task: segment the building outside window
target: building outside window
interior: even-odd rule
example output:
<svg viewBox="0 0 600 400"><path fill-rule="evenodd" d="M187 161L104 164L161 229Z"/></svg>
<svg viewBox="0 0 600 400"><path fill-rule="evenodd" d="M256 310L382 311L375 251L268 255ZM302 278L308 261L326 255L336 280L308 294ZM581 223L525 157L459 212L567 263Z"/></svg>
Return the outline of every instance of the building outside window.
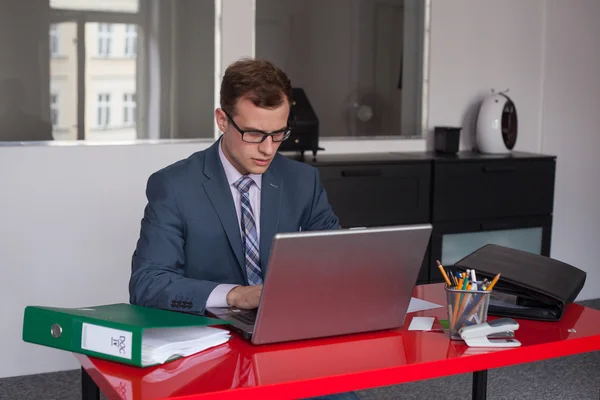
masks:
<svg viewBox="0 0 600 400"><path fill-rule="evenodd" d="M58 125L59 113L58 95L54 93L52 93L50 97L50 108L51 122L53 127L55 127Z"/></svg>
<svg viewBox="0 0 600 400"><path fill-rule="evenodd" d="M135 126L136 122L136 95L133 93L125 93L123 96L123 124L126 126Z"/></svg>
<svg viewBox="0 0 600 400"><path fill-rule="evenodd" d="M138 104L136 99L138 74L137 41L142 32L138 30L139 18L139 0L85 0L50 0L51 14L51 26L49 30L51 94L58 94L56 108L59 126L52 131L56 140L116 141L137 139L138 125L136 118ZM125 101L124 93L128 95Z"/></svg>
<svg viewBox="0 0 600 400"><path fill-rule="evenodd" d="M112 38L113 27L112 24L101 23L97 25L98 27L98 31L97 35L98 47L97 52L98 56L105 57L110 57L111 54Z"/></svg>
<svg viewBox="0 0 600 400"><path fill-rule="evenodd" d="M137 53L137 26L129 24L125 26L125 41L124 52L126 57L135 57Z"/></svg>
<svg viewBox="0 0 600 400"><path fill-rule="evenodd" d="M99 93L97 97L97 126L100 128L107 128L110 124L110 107L111 95L108 93Z"/></svg>
<svg viewBox="0 0 600 400"><path fill-rule="evenodd" d="M55 23L50 26L49 36L50 42L50 53L51 57L56 57L59 53L59 38L58 27Z"/></svg>

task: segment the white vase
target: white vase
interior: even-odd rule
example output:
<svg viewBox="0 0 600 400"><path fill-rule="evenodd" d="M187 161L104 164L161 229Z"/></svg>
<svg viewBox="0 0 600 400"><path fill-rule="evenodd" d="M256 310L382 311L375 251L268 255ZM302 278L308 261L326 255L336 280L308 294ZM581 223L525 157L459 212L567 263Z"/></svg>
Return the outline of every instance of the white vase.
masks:
<svg viewBox="0 0 600 400"><path fill-rule="evenodd" d="M516 107L510 98L502 93L494 93L486 98L482 103L479 110L476 126L476 144L478 149L481 153L502 154L506 154L511 152L516 142L517 134L517 118Z"/></svg>

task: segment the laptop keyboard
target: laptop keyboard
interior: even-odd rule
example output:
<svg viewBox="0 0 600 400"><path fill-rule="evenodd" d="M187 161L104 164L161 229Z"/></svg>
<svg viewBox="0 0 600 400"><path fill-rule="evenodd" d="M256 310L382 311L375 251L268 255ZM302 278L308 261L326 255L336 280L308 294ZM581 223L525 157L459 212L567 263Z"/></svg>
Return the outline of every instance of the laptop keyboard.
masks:
<svg viewBox="0 0 600 400"><path fill-rule="evenodd" d="M230 312L230 316L244 323L251 325L253 325L255 322L257 314L257 309L252 309L254 310L237 310Z"/></svg>

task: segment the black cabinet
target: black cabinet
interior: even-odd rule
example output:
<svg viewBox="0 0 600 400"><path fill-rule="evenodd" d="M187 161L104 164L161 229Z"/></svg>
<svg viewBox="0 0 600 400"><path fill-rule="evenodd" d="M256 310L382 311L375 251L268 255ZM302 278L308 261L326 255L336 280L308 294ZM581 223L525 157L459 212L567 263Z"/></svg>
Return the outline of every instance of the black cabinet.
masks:
<svg viewBox="0 0 600 400"><path fill-rule="evenodd" d="M435 160L434 165L432 221L444 221L480 218L494 218L551 214L553 208L554 176L555 162L551 159L496 159L492 161L450 162L446 160Z"/></svg>
<svg viewBox="0 0 600 400"><path fill-rule="evenodd" d="M441 278L435 260L450 265L486 243L495 243L547 255L550 251L556 159L552 156L515 152L509 155L485 155L473 152L461 152L456 155L442 155L432 152L417 153L389 153L304 156L300 160L317 167L329 200L343 227L399 225L404 224L431 223L433 227L432 237L423 264L418 283L440 282Z"/></svg>
<svg viewBox="0 0 600 400"><path fill-rule="evenodd" d="M335 166L325 166L319 167L322 183L326 190L330 201L343 227L368 226L417 223L429 220L430 165L409 164L408 165Z"/></svg>
<svg viewBox="0 0 600 400"><path fill-rule="evenodd" d="M321 155L315 158L307 158L306 162L318 168L321 181L327 193L330 202L343 227L375 226L422 223L430 221L431 163L425 160L415 160L411 157L389 154L375 154L366 156L362 155Z"/></svg>

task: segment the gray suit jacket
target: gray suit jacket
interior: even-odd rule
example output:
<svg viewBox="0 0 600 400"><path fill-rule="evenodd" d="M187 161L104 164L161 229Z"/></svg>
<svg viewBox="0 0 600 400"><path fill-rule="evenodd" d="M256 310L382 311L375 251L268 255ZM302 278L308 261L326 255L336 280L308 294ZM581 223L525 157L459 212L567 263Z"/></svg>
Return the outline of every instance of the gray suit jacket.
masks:
<svg viewBox="0 0 600 400"><path fill-rule="evenodd" d="M148 201L141 224L140 236L132 258L132 271L129 284L130 300L132 304L196 313L204 313L207 298L215 287L222 283L247 285L240 230L232 196L218 153L219 140L209 148L154 173L148 178L146 194ZM315 168L277 154L263 177L261 193L260 232L260 256L263 275L267 272L272 239L275 233L303 230L339 229L339 222L330 205Z"/></svg>

